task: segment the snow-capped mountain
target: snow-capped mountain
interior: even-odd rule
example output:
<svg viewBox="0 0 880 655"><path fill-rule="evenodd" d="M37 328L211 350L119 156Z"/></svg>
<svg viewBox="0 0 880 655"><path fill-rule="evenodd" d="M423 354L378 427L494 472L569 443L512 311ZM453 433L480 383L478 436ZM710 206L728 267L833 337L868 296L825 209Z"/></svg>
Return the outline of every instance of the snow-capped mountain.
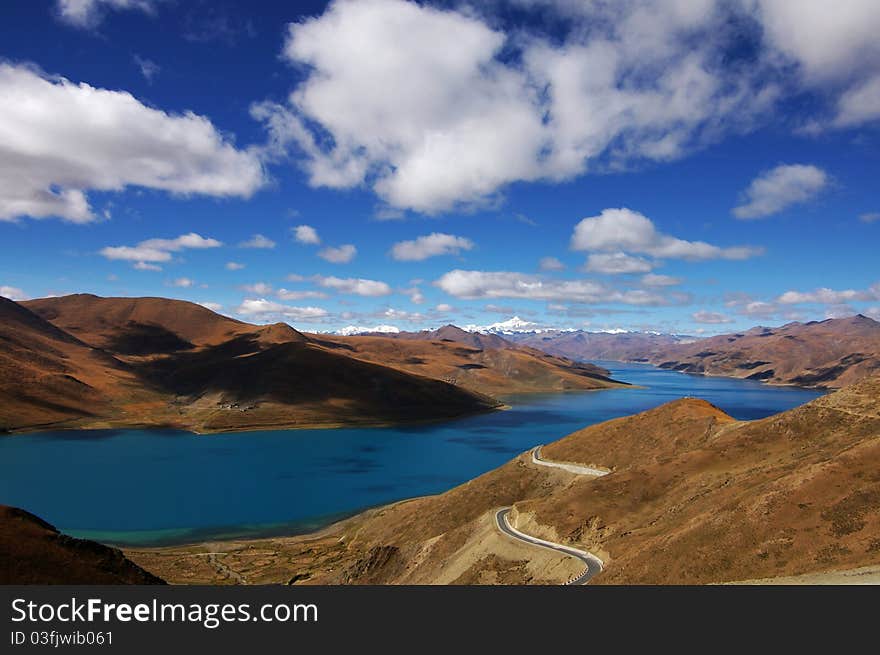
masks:
<svg viewBox="0 0 880 655"><path fill-rule="evenodd" d="M390 325L379 325L372 327L363 327L350 325L332 332L335 334L341 336L351 336L371 333L392 334L396 334L401 331L398 327Z"/></svg>
<svg viewBox="0 0 880 655"><path fill-rule="evenodd" d="M524 333L541 333L549 329L537 323L525 320L518 316L514 316L508 320L483 326L472 324L464 327L465 331L483 333L508 335Z"/></svg>

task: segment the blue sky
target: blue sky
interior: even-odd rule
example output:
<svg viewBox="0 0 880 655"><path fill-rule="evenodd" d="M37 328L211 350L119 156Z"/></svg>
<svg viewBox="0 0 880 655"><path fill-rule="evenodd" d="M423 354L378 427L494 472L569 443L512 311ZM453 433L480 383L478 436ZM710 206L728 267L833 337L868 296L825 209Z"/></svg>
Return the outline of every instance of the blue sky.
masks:
<svg viewBox="0 0 880 655"><path fill-rule="evenodd" d="M863 312L880 320L880 199L876 190L880 171L880 16L870 1L820 2L677 0L577 3L564 0L416 3L399 0L365 0L330 3L186 2L179 0L59 0L5 5L0 28L0 293L15 298L83 292L117 296L155 295L193 300L254 323L284 320L309 332L384 325L413 330L442 324L487 325L517 316L536 325L588 329L642 329L704 334Z"/></svg>

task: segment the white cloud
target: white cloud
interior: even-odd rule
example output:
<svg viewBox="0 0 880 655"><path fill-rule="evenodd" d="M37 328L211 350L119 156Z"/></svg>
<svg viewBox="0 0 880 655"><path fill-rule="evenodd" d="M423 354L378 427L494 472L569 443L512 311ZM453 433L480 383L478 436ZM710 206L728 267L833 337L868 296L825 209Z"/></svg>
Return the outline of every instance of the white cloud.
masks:
<svg viewBox="0 0 880 655"><path fill-rule="evenodd" d="M668 160L732 127L746 124L769 106L777 93L771 82L756 90L751 74L741 73L722 80L716 62L722 59L711 49L724 39L688 38L702 29L703 36L724 23L706 2L702 11L670 11L666 3L589 3L606 14L583 29L572 29L564 44L531 34L506 34L478 17L475 9L451 11L399 0L337 0L320 16L290 25L283 56L307 74L284 105L263 102L251 108L254 117L266 123L276 153L295 144L312 185L345 188L367 184L391 207L434 213L491 199L509 182L570 178L587 170L641 159Z"/></svg>
<svg viewBox="0 0 880 655"><path fill-rule="evenodd" d="M170 283L171 286L182 288L190 288L195 285L195 281L189 278L183 277L172 280Z"/></svg>
<svg viewBox="0 0 880 655"><path fill-rule="evenodd" d="M75 27L82 28L93 28L103 19L104 13L108 10L137 10L147 13L153 13L158 0L56 0L56 10L60 18L65 22Z"/></svg>
<svg viewBox="0 0 880 655"><path fill-rule="evenodd" d="M876 321L880 321L880 306L876 306L865 309L862 313L866 316Z"/></svg>
<svg viewBox="0 0 880 655"><path fill-rule="evenodd" d="M460 270L456 269L443 275L434 284L448 294L462 299L494 299L503 298L582 303L620 303L638 305L657 305L668 304L669 300L658 294L639 289L625 290L613 289L592 280L566 280L546 279L538 276L515 272L492 272Z"/></svg>
<svg viewBox="0 0 880 655"><path fill-rule="evenodd" d="M808 292L788 291L777 297L776 302L787 305L809 303L817 303L831 305L837 305L855 301L871 301L880 300L880 281L867 289L863 290L848 289L844 290L836 290L828 288L821 288Z"/></svg>
<svg viewBox="0 0 880 655"><path fill-rule="evenodd" d="M327 261L333 263L348 263L352 261L356 255L357 251L356 246L349 244L336 247L327 247L318 252L318 256Z"/></svg>
<svg viewBox="0 0 880 655"><path fill-rule="evenodd" d="M834 127L849 127L873 121L880 119L880 73L864 83L845 92L838 101L837 114L833 122Z"/></svg>
<svg viewBox="0 0 880 655"><path fill-rule="evenodd" d="M245 265L241 263L233 261L229 261L225 265L226 270L233 271L241 270L245 268Z"/></svg>
<svg viewBox="0 0 880 655"><path fill-rule="evenodd" d="M734 322L733 318L721 313L703 310L692 313L692 318L695 322L705 324L721 324Z"/></svg>
<svg viewBox="0 0 880 655"><path fill-rule="evenodd" d="M405 321L409 323L423 321L427 318L425 315L419 312L411 312L394 308L388 308L378 313L378 316L391 320Z"/></svg>
<svg viewBox="0 0 880 655"><path fill-rule="evenodd" d="M728 259L734 260L745 259L761 253L760 249L745 247L722 248L700 241L688 241L667 235L658 231L652 221L640 213L626 208L603 210L600 215L583 219L576 226L571 239L571 248L577 250L615 252L620 251L649 255L660 258L671 258L691 260Z"/></svg>
<svg viewBox="0 0 880 655"><path fill-rule="evenodd" d="M113 260L123 260L145 262L162 262L169 261L172 257L170 252L163 250L141 246L109 246L102 249L100 252L105 258Z"/></svg>
<svg viewBox="0 0 880 655"><path fill-rule="evenodd" d="M402 289L401 292L409 297L410 301L415 304L421 304L425 301L425 297L418 286L413 286L413 287Z"/></svg>
<svg viewBox="0 0 880 655"><path fill-rule="evenodd" d="M307 322L319 320L325 318L329 313L323 308L309 306L305 307L291 306L260 298L261 299L245 299L235 310L237 314L248 317L255 317L265 319L269 317L280 317Z"/></svg>
<svg viewBox="0 0 880 655"><path fill-rule="evenodd" d="M604 274L646 273L652 270L653 266L649 261L643 258L628 255L622 252L614 252L612 253L596 253L589 255L585 268L586 271Z"/></svg>
<svg viewBox="0 0 880 655"><path fill-rule="evenodd" d="M438 312L447 313L452 312L456 309L452 305L445 303L441 303L435 306L435 310Z"/></svg>
<svg viewBox="0 0 880 655"><path fill-rule="evenodd" d="M374 280L358 278L346 278L315 276L314 279L317 284L325 288L333 289L341 293L345 293L369 297L376 297L388 295L392 292L391 288L387 283Z"/></svg>
<svg viewBox="0 0 880 655"><path fill-rule="evenodd" d="M300 243L314 245L320 244L321 240L315 228L308 225L299 225L292 229L295 239Z"/></svg>
<svg viewBox="0 0 880 655"><path fill-rule="evenodd" d="M223 305L215 302L206 301L202 302L196 303L210 310L215 312L219 312L223 307Z"/></svg>
<svg viewBox="0 0 880 655"><path fill-rule="evenodd" d="M418 238L414 240L403 241L393 244L391 251L392 258L398 261L422 261L430 257L446 255L457 255L463 250L471 250L475 245L470 239L449 234L435 232Z"/></svg>
<svg viewBox="0 0 880 655"><path fill-rule="evenodd" d="M737 218L744 219L762 218L779 212L792 205L803 203L813 198L826 188L829 182L827 173L815 165L780 165L764 173L752 181L743 194L744 203L731 211Z"/></svg>
<svg viewBox="0 0 880 655"><path fill-rule="evenodd" d="M273 286L264 282L257 282L239 287L244 291L262 296L273 294Z"/></svg>
<svg viewBox="0 0 880 655"><path fill-rule="evenodd" d="M135 246L109 246L100 250L100 254L110 260L133 261L135 269L156 271L162 269L155 262L169 262L172 258L171 253L189 249L203 249L221 247L223 243L213 238L207 238L195 233L188 233L172 239L155 238L142 241Z"/></svg>
<svg viewBox="0 0 880 655"><path fill-rule="evenodd" d="M539 269L543 271L560 271L565 269L565 266L557 257L543 257L539 262Z"/></svg>
<svg viewBox="0 0 880 655"><path fill-rule="evenodd" d="M29 296L21 289L17 287L2 285L0 285L0 295L14 301L28 300Z"/></svg>
<svg viewBox="0 0 880 655"><path fill-rule="evenodd" d="M864 223L870 224L875 222L880 221L880 212L867 212L859 215L859 220Z"/></svg>
<svg viewBox="0 0 880 655"><path fill-rule="evenodd" d="M240 248L259 249L273 249L277 246L275 242L261 234L254 234L251 238L238 244Z"/></svg>
<svg viewBox="0 0 880 655"><path fill-rule="evenodd" d="M681 284L684 281L680 278L667 275L649 273L641 277L641 284L650 287L656 287L673 286Z"/></svg>
<svg viewBox="0 0 880 655"><path fill-rule="evenodd" d="M278 298L285 301L298 300L310 298L326 298L327 294L319 291L311 290L289 290L281 287L275 294Z"/></svg>
<svg viewBox="0 0 880 655"><path fill-rule="evenodd" d="M175 115L144 105L127 92L101 89L46 75L28 66L0 63L0 220L15 220L20 217L44 218L54 216L79 224L98 220L85 194L90 190L117 191L133 186L162 190L181 195L195 194L250 197L265 181L261 160L256 152L238 149L205 118L191 112Z"/></svg>
<svg viewBox="0 0 880 655"><path fill-rule="evenodd" d="M151 264L143 261L138 261L132 266L135 270L148 271L161 271L163 270L161 266L155 264Z"/></svg>
<svg viewBox="0 0 880 655"><path fill-rule="evenodd" d="M764 27L765 35L773 46L800 64L806 77L814 83L844 78L867 63L880 61L880 45L876 36L880 30L880 17L875 0L848 0L833 4L825 0L756 0L757 14Z"/></svg>

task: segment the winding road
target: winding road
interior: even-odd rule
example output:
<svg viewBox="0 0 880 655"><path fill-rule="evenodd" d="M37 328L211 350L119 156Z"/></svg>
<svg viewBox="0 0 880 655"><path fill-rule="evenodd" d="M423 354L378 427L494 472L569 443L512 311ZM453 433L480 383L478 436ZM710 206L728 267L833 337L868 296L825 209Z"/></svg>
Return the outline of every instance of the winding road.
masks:
<svg viewBox="0 0 880 655"><path fill-rule="evenodd" d="M597 477L607 475L611 471L572 464L554 462L542 459L540 456L541 444L532 449L531 453L532 463L537 465L560 469L576 475L587 475Z"/></svg>
<svg viewBox="0 0 880 655"><path fill-rule="evenodd" d="M591 553L534 537L524 533L511 526L508 517L510 507L498 509L495 516L496 523L501 532L512 538L537 546L556 551L574 557L584 563L585 569L581 574L565 583L567 585L582 585L587 583L596 575L602 571L603 563L601 559Z"/></svg>
<svg viewBox="0 0 880 655"><path fill-rule="evenodd" d="M511 525L508 518L511 507L505 507L496 511L495 518L497 527L504 534L510 537L526 543L556 551L578 559L585 565L584 572L564 584L568 585L582 585L588 583L592 578L603 570L603 562L599 557L588 552L528 535L518 530ZM540 455L541 444L531 450L531 462L536 465L559 469L575 475L586 475L592 477L598 477L606 475L611 471L573 464L554 462L542 459Z"/></svg>

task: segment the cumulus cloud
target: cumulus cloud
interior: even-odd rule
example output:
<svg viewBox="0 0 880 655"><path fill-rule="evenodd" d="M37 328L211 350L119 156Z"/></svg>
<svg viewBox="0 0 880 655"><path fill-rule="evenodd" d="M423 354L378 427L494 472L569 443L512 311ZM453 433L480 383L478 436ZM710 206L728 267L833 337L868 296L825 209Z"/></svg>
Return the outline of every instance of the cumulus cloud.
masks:
<svg viewBox="0 0 880 655"><path fill-rule="evenodd" d="M659 294L640 289L623 290L615 289L591 280L566 280L548 279L533 275L515 272L492 272L456 269L443 275L434 284L448 294L463 299L496 299L501 298L582 303L619 303L637 305L658 305L669 304L671 300Z"/></svg>
<svg viewBox="0 0 880 655"><path fill-rule="evenodd" d="M837 114L833 122L834 127L851 127L880 119L880 75L878 75L847 91L840 97L837 107Z"/></svg>
<svg viewBox="0 0 880 655"><path fill-rule="evenodd" d="M265 102L253 106L252 115L266 124L277 153L295 144L312 185L343 189L368 184L388 206L431 213L492 200L505 185L518 181L566 179L595 168L624 166L635 160L669 160L733 127L745 124L771 104L777 92L770 82L757 89L751 75L740 72L723 80L714 46L725 39L687 38L724 24L710 4L700 12L670 11L665 2L587 3L604 14L590 22L590 29L573 29L564 43L535 34L506 34L495 19L482 20L475 11L445 10L400 0L337 0L320 16L290 25L282 56L307 74L284 104Z"/></svg>
<svg viewBox="0 0 880 655"><path fill-rule="evenodd" d="M880 300L880 281L867 289L861 290L852 289L838 290L827 288L820 288L808 292L788 291L777 297L776 302L786 305L810 303L817 303L831 305L837 305L855 301L871 301Z"/></svg>
<svg viewBox="0 0 880 655"><path fill-rule="evenodd" d="M870 224L875 222L880 221L880 212L869 212L867 213L863 213L859 215L859 219L861 222Z"/></svg>
<svg viewBox="0 0 880 655"><path fill-rule="evenodd" d="M856 70L865 67L866 62L875 63L880 62L880 44L877 39L880 23L876 2L872 0L850 0L840 3L830 3L824 0L756 0L756 14L764 29L765 36L770 44L799 64L808 81L818 83L849 76Z"/></svg>
<svg viewBox="0 0 880 655"><path fill-rule="evenodd" d="M60 19L72 26L80 28L92 28L99 24L108 10L137 10L150 14L155 11L158 0L56 0L56 10Z"/></svg>
<svg viewBox="0 0 880 655"><path fill-rule="evenodd" d="M604 274L646 273L653 269L653 265L648 261L643 258L628 255L622 252L614 252L612 253L597 253L589 255L585 268L586 271Z"/></svg>
<svg viewBox="0 0 880 655"><path fill-rule="evenodd" d="M286 305L262 298L257 299L245 299L234 311L241 316L252 317L263 320L274 318L281 318L307 322L318 321L328 316L327 310L317 307L307 306L303 307Z"/></svg>
<svg viewBox="0 0 880 655"><path fill-rule="evenodd" d="M214 312L219 312L223 307L223 305L219 303L209 301L196 303Z"/></svg>
<svg viewBox="0 0 880 655"><path fill-rule="evenodd" d="M805 202L815 197L829 185L829 177L826 172L816 166L796 164L798 165L780 165L764 173L752 181L743 194L744 203L731 211L738 219L752 219L763 218L780 212L788 207Z"/></svg>
<svg viewBox="0 0 880 655"><path fill-rule="evenodd" d="M0 285L0 295L14 301L28 300L29 296L20 288L6 285Z"/></svg>
<svg viewBox="0 0 880 655"><path fill-rule="evenodd" d="M539 269L543 271L560 271L565 269L565 265L556 257L543 257L539 262Z"/></svg>
<svg viewBox="0 0 880 655"><path fill-rule="evenodd" d="M374 280L358 278L340 278L332 276L327 277L321 276L316 276L312 279L319 285L323 287L335 290L341 293L345 293L369 297L376 297L388 295L392 292L391 288L387 283Z"/></svg>
<svg viewBox="0 0 880 655"><path fill-rule="evenodd" d="M471 250L475 245L470 239L449 234L435 232L418 238L414 240L401 241L393 245L391 251L392 258L398 261L421 261L436 256L459 254L463 250Z"/></svg>
<svg viewBox="0 0 880 655"><path fill-rule="evenodd" d="M241 270L245 268L245 265L241 263L233 261L229 261L225 265L226 270L233 271Z"/></svg>
<svg viewBox="0 0 880 655"><path fill-rule="evenodd" d="M251 238L238 244L240 248L257 249L274 249L277 243L261 234L254 234Z"/></svg>
<svg viewBox="0 0 880 655"><path fill-rule="evenodd" d="M598 216L585 218L576 225L571 240L571 249L583 251L625 252L649 255L653 257L692 260L728 259L733 260L745 259L762 253L760 249L749 247L737 247L723 248L700 241L688 241L660 233L650 219L638 212L625 208L603 210Z"/></svg>
<svg viewBox="0 0 880 655"><path fill-rule="evenodd" d="M281 287L275 294L279 299L286 301L307 299L310 298L326 298L327 294L319 291L311 290L289 290Z"/></svg>
<svg viewBox="0 0 880 655"><path fill-rule="evenodd" d="M321 240L315 228L308 225L300 225L293 228L292 229L293 234L296 241L303 244L316 245L321 243Z"/></svg>
<svg viewBox="0 0 880 655"><path fill-rule="evenodd" d="M135 261L134 267L138 270L162 270L155 262L169 262L172 258L172 254L186 249L203 249L221 247L223 243L215 239L204 237L196 233L188 233L172 239L156 238L142 241L134 246L109 246L100 250L100 254L110 260Z"/></svg>
<svg viewBox="0 0 880 655"><path fill-rule="evenodd" d="M352 261L357 254L357 250L355 246L350 244L346 244L338 247L327 247L318 252L318 256L331 263L348 263Z"/></svg>
<svg viewBox="0 0 880 655"><path fill-rule="evenodd" d="M162 190L181 195L195 194L249 197L265 183L261 160L255 151L238 149L204 117L193 113L171 114L145 105L126 92L101 89L44 74L28 66L0 63L0 220L58 217L78 224L98 220L88 201L87 191L119 191L131 186Z"/></svg>
<svg viewBox="0 0 880 655"><path fill-rule="evenodd" d="M722 313L701 310L692 314L692 318L695 322L705 324L721 324L734 322L734 319Z"/></svg>

